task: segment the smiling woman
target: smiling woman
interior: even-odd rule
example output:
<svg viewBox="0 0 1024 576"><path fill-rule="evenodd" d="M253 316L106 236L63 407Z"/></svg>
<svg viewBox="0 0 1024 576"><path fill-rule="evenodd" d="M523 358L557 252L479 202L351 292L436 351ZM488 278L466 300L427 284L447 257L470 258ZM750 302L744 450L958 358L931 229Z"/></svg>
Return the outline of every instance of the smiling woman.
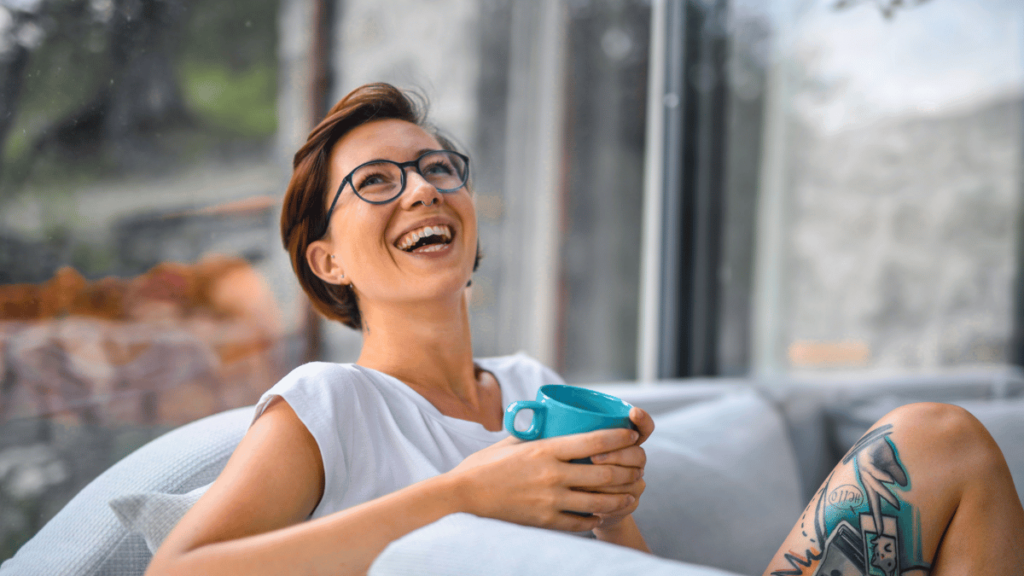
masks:
<svg viewBox="0 0 1024 576"><path fill-rule="evenodd" d="M389 542L449 514L462 512L534 526L575 531L593 530L598 539L647 550L632 516L645 486L642 478L646 457L641 445L654 429L649 414L634 407L629 415L637 430L604 430L523 443L502 430L503 406L535 397L540 385L563 382L558 375L527 356L473 359L466 289L479 258L477 220L469 178L469 159L425 119L424 105L386 83L368 85L351 92L330 111L296 155L282 214L282 237L301 285L322 315L362 331L363 346L356 364L312 363L299 367L265 393L257 405L251 427L216 481L168 536L154 556L147 574L362 574ZM571 461L592 457L600 464L578 464Z"/></svg>
<svg viewBox="0 0 1024 576"><path fill-rule="evenodd" d="M404 192L409 180L406 168L385 156L378 157L363 150L344 166L338 166L340 150L334 146L344 135L355 149L356 127L364 130L363 138L371 138L379 131L393 130L392 137L402 139L402 130L417 129L426 148L417 149L416 172L422 178L426 166L428 175L437 161L453 165L453 170L461 165L461 183L448 189L451 183L445 181L439 189L449 193L461 192L468 195L470 190L468 158L456 152L454 143L426 121L425 103L387 84L371 84L355 90L336 104L321 123L312 131L305 145L295 154L293 175L285 198L281 221L282 237L301 285L318 311L327 318L337 320L352 328L362 329L362 317L351 275L346 281L331 282L316 274L307 259L308 248L340 228L338 223L328 230L329 220L340 203L344 207L361 198L372 205L361 209L374 213L372 204L386 204ZM400 189L394 194L382 193L378 181L390 178L393 187L396 171ZM476 248L473 270L479 265L479 250ZM447 154L429 153L438 148L446 148ZM337 191L330 198L324 190ZM378 184L371 186L371 176ZM430 226L446 224L430 222ZM326 250L328 256L337 254Z"/></svg>
<svg viewBox="0 0 1024 576"><path fill-rule="evenodd" d="M325 236L309 244L305 251L306 261L311 270L322 282L345 287L356 299L365 333L370 315L415 314L421 304L433 302L434 306L465 307L461 289L468 283L474 263L477 240L476 217L472 198L464 185L460 184L443 192L420 173L420 159L447 154L440 151L421 153L440 146L436 138L415 124L396 119L382 119L361 125L346 134L335 147L329 159L335 174L348 174L339 183L336 203ZM409 172L393 190L387 191L392 199L370 202L359 191L385 187L381 171L360 175L364 165L400 164L385 158L394 158L406 165L399 173ZM433 234L434 226L450 230L451 240L438 246L408 250L398 247L403 243L411 247ZM354 186L345 188L353 174L363 179L353 181ZM457 184L447 180L464 178L446 178L445 185ZM451 308L450 314L466 315Z"/></svg>

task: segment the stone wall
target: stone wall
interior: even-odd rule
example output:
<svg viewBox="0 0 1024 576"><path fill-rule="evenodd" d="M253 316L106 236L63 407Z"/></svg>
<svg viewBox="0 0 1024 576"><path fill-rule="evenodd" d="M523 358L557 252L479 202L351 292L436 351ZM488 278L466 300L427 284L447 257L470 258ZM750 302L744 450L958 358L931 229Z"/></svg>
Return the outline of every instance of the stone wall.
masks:
<svg viewBox="0 0 1024 576"><path fill-rule="evenodd" d="M305 340L301 334L283 332L276 302L258 273L240 258L209 257L194 265L164 263L133 279L108 278L91 282L67 267L43 284L0 285L0 561L11 555L87 483L136 448L171 428L230 408L251 405L298 360Z"/></svg>

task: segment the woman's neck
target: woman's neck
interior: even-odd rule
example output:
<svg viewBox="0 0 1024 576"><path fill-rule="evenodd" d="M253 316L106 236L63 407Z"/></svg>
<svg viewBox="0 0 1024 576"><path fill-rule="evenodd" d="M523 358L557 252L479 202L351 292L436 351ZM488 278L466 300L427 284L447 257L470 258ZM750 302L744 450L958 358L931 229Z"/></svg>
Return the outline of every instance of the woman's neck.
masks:
<svg viewBox="0 0 1024 576"><path fill-rule="evenodd" d="M363 346L357 364L383 372L399 379L431 401L438 396L455 399L469 407L480 407L480 391L474 369L467 301L461 296L449 301L373 307L368 305L363 311Z"/></svg>

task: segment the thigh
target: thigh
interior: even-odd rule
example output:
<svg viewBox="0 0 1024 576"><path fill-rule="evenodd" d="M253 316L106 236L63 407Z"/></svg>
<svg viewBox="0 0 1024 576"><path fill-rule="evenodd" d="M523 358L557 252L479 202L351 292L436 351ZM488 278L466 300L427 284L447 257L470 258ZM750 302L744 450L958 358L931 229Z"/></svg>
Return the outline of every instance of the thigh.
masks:
<svg viewBox="0 0 1024 576"><path fill-rule="evenodd" d="M905 576L971 573L1009 574L1021 569L1021 550L1024 546L1024 514L1003 457L983 426L962 409L942 404L922 404L903 407L883 417L848 452L818 490L764 573L773 576Z"/></svg>

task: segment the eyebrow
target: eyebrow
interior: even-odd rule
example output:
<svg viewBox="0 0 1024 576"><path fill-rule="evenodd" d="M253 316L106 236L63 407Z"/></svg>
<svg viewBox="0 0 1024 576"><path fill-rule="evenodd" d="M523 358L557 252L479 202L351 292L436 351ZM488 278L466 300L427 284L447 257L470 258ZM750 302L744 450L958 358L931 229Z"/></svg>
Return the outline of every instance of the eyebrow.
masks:
<svg viewBox="0 0 1024 576"><path fill-rule="evenodd" d="M417 159L427 153L432 152L444 150L440 148L424 148L417 151L416 154ZM395 162L396 161L386 158L375 158L362 163L360 165L383 161Z"/></svg>

